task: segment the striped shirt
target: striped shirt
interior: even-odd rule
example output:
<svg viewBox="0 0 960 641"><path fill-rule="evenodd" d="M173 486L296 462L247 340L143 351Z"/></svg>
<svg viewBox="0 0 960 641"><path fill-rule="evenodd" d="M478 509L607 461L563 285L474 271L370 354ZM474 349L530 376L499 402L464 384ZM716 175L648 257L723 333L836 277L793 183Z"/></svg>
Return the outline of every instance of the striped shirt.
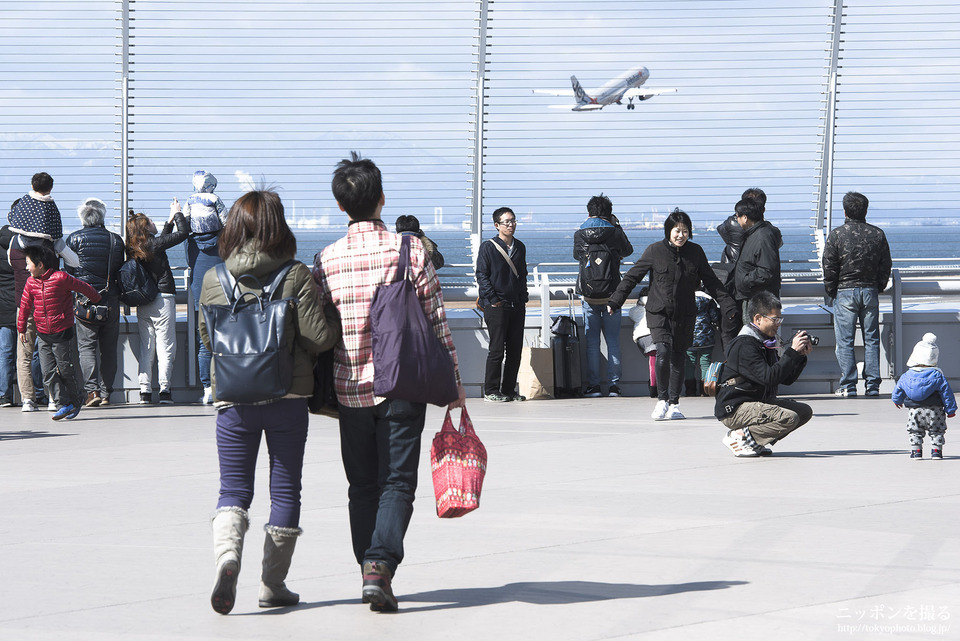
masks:
<svg viewBox="0 0 960 641"><path fill-rule="evenodd" d="M387 231L381 220L355 222L350 225L346 236L323 249L315 261L314 274L323 302L332 302L340 313L342 327L342 341L335 347L334 366L335 386L339 402L349 408L373 407L384 399L376 397L373 392L374 377L371 328L369 310L376 291L380 286L393 280L397 273L402 236ZM460 377L455 348L445 315L441 290L436 273L418 238L411 237L409 278L413 284L426 316L437 336L451 354L458 384Z"/></svg>

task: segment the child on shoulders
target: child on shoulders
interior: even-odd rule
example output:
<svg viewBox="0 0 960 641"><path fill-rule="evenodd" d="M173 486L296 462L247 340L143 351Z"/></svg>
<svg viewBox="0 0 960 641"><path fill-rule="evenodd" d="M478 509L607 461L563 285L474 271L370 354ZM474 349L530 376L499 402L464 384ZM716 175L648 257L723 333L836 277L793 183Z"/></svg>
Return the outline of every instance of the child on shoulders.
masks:
<svg viewBox="0 0 960 641"><path fill-rule="evenodd" d="M32 177L31 184L32 190L18 200L8 216L9 228L18 235L15 242L17 248L23 250L28 246L49 243L55 252L63 258L65 263L71 267L79 267L79 260L75 252L66 246L63 236L61 215L51 195L54 180L47 172L39 172Z"/></svg>

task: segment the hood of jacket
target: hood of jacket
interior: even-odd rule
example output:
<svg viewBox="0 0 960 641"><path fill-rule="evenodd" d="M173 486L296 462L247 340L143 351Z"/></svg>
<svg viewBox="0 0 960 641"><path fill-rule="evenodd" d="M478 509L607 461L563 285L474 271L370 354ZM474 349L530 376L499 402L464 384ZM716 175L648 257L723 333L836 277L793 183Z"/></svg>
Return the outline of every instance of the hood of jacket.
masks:
<svg viewBox="0 0 960 641"><path fill-rule="evenodd" d="M938 392L942 375L942 371L935 367L913 367L900 379L899 383L908 397L915 401L921 401L928 398L930 395Z"/></svg>
<svg viewBox="0 0 960 641"><path fill-rule="evenodd" d="M249 274L259 279L263 285L265 277L270 276L278 270L282 264L295 257L294 256L280 257L274 257L260 251L258 242L251 240L224 260L228 270L236 279L245 274Z"/></svg>
<svg viewBox="0 0 960 641"><path fill-rule="evenodd" d="M217 185L217 179L210 173L203 170L195 171L192 181L193 186L196 192L203 193L213 193Z"/></svg>
<svg viewBox="0 0 960 641"><path fill-rule="evenodd" d="M612 239L617 228L611 223L599 217L588 217L582 224L580 228L581 237L586 244L608 244Z"/></svg>

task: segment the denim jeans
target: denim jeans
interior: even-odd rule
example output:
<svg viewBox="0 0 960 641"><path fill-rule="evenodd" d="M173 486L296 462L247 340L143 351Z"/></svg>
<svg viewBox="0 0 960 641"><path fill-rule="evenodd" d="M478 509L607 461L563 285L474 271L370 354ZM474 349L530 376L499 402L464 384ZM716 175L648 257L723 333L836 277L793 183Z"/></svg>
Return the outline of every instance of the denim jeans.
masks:
<svg viewBox="0 0 960 641"><path fill-rule="evenodd" d="M5 327L0 327L0 395L12 401L13 397L13 388L16 375L16 348L18 340L18 335L15 328Z"/></svg>
<svg viewBox="0 0 960 641"><path fill-rule="evenodd" d="M202 289L202 283L205 273L223 261L217 253L216 246L200 249L193 238L189 238L187 245L187 260L192 272L191 290L194 298L195 310L199 310L199 301ZM204 388L211 387L210 370L212 355L200 338L199 328L196 335L198 347L197 355L198 359L198 372L201 383Z"/></svg>
<svg viewBox="0 0 960 641"><path fill-rule="evenodd" d="M271 506L269 524L279 527L298 528L301 509L301 478L308 423L307 400L300 398L291 398L260 405L234 405L218 412L216 423L216 435L220 472L220 492L217 508L232 506L249 509L254 495L254 479L258 452L260 448L261 434L265 436L270 463L270 478L269 482Z"/></svg>
<svg viewBox="0 0 960 641"><path fill-rule="evenodd" d="M620 332L622 320L622 316L619 310L613 314L608 313L606 305L595 305L582 300L582 308L584 316L587 364L586 371L586 382L588 387L599 386L601 382L600 373L600 362L601 358L600 337L602 331L607 347L607 378L610 385L618 385L621 375L621 365Z"/></svg>
<svg viewBox="0 0 960 641"><path fill-rule="evenodd" d="M879 301L877 288L858 287L838 290L834 306L834 326L836 338L836 357L841 371L840 384L841 389L855 390L858 381L857 364L854 349L855 336L858 320L860 324L864 345L864 378L866 390L879 390L881 380L880 363Z"/></svg>
<svg viewBox="0 0 960 641"><path fill-rule="evenodd" d="M413 512L413 504L418 481L417 475L426 404L387 399L374 407L358 408L340 407L341 454L348 483L349 515L353 548L357 562L382 561L394 572L404 557L403 540Z"/></svg>

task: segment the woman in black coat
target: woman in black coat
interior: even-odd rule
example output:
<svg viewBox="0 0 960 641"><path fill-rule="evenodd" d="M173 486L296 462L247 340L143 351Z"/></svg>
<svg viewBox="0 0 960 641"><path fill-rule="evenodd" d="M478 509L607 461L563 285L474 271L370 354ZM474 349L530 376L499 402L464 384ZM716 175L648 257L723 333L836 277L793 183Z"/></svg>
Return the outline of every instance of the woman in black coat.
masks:
<svg viewBox="0 0 960 641"><path fill-rule="evenodd" d="M724 316L734 316L737 312L734 303L711 268L701 247L689 241L692 227L689 215L676 208L664 222L665 239L650 245L623 278L616 291L610 297L608 303L610 314L620 308L639 282L650 272L649 293L645 308L647 323L656 347L656 373L658 381L658 401L652 415L655 420L684 418L678 406L683 381L685 353L692 342L697 311L694 293L701 287L717 300Z"/></svg>

